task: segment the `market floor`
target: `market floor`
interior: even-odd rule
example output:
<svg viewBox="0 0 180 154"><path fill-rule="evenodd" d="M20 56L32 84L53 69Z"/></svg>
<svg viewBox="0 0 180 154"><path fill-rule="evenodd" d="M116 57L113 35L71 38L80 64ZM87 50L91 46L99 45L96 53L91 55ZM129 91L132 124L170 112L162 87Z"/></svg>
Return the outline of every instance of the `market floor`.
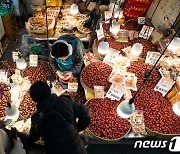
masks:
<svg viewBox="0 0 180 154"><path fill-rule="evenodd" d="M89 146L87 148L87 153L90 154L153 154L168 154L172 153L167 149L169 148L163 149L134 149L133 144L136 143L131 141L131 144L102 144L104 143L98 144L89 144ZM26 29L24 28L20 28L15 37L15 38L12 39L6 51L3 56L4 59L12 59L12 51L17 50L15 49L20 48L21 42L21 38L23 34L27 33ZM44 147L41 145L36 145L36 144L30 147L29 146L28 154L43 154L44 152Z"/></svg>

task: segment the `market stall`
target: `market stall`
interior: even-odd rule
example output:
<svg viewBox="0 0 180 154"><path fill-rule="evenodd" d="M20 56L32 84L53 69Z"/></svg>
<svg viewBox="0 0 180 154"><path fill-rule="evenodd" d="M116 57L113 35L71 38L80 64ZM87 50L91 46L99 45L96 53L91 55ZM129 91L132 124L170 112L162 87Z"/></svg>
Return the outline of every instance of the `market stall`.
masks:
<svg viewBox="0 0 180 154"><path fill-rule="evenodd" d="M52 85L52 92L58 95L66 94L70 96L77 101L86 105L90 108L92 118L89 126L85 131L92 139L109 142L116 142L125 138L129 138L133 133L134 137L149 137L149 136L166 139L180 135L180 53L180 38L176 37L177 32L166 38L161 37L158 49L156 44L152 43L151 35L155 29L145 18L139 18L128 20L124 23L124 17L116 18L113 15L115 9L111 10L111 15L107 17L107 12L103 12L101 19L96 23L97 29L92 32L84 26L89 17L88 14L72 13L71 10L75 5L63 5L63 7L48 7L47 9L38 11L37 7L34 12L34 17L30 18L26 26L29 33L35 38L50 39L56 39L65 34L75 34L75 36L83 39L95 33L97 36L95 39L91 50L84 55L85 68L81 71L80 80L86 94L77 92L78 79L71 80L71 83L67 83L67 89L63 89L58 82L56 74L52 69L50 61L46 61L38 60L38 55L34 54L29 57L29 62L22 61L23 57L16 55L16 58L11 61L5 61L0 65L2 77L1 76L0 118L4 119L13 118L12 122L8 127L14 126L20 131L27 133L30 126L30 119L35 109L35 104L30 97L29 92L29 87L36 81L44 81ZM8 103L12 104L8 108L15 104L18 109L18 116L10 116L5 114L5 109ZM13 90L13 83L16 83L16 95Z"/></svg>

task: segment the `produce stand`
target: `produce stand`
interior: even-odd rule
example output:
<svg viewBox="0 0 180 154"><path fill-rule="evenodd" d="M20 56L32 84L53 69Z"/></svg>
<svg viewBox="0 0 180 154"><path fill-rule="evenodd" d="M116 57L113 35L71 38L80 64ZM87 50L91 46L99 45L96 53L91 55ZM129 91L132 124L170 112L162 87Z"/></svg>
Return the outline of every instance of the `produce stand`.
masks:
<svg viewBox="0 0 180 154"><path fill-rule="evenodd" d="M170 139L175 136L180 136L180 117L173 112L172 108L173 104L179 102L180 98L177 94L180 93L180 57L176 53L172 54L164 54L157 67L155 67L150 76L148 81L144 85L135 98L134 102L136 110L142 111L145 128L144 129L147 133L138 132L133 132L132 125L127 118L125 124L123 126L126 130L121 137L116 138L116 136L121 131L121 122L118 123L118 119L124 121L118 116L117 109L118 105L124 100L129 100L133 96L144 81L144 75L145 71L150 71L154 65L162 51L157 50L156 45L154 44L148 39L137 36L130 37L130 31L135 31L139 34L140 32L138 28L143 26L138 24L138 19L130 20L121 25L121 32L118 33L116 37L109 31L110 24L102 22L102 26L104 33L104 37L100 39L96 38L92 47L92 53L96 60L90 59L80 75L80 81L84 90L96 96L95 93L94 86L103 86L104 89L103 98L94 98L97 99L103 99L101 105L95 104L97 112L106 102L105 107L100 112L95 114L93 106L88 106L88 103L93 100L87 100L85 95L63 89L56 79L56 75L48 61L38 61L38 66L30 66L29 61L25 70L17 70L15 61L4 61L5 66L9 68L9 77L19 83L20 88L17 94L17 98L13 97L13 92L7 90L4 94L12 97L10 103L17 105L20 112L19 117L12 122L8 127L9 128L12 126L17 127L21 132L28 133L30 126L30 119L33 111L35 111L35 104L31 99L29 95L29 88L35 81L43 81L53 83L53 92L59 95L65 94L86 105L90 108L93 119L90 120L93 124L90 124L83 135L90 137L89 144L134 144L135 141L139 140ZM29 27L28 33L38 40L52 41L57 40L60 36L65 34L63 30L61 34L61 22L57 23L57 19L55 17L52 29L53 33L48 33L48 39L46 33L32 33ZM63 13L68 13L65 7L63 11L58 16L60 21L64 21L64 24L67 34L73 34L78 37L84 42L88 42L91 38L90 31L86 32L77 27L80 25L71 25L67 28L67 21L63 19ZM113 51L108 50L107 54L103 56L98 52L98 46L103 41L107 41L110 47ZM0 100L0 118L6 119L4 110L7 102L10 100L3 96ZM171 82L172 86L167 89L159 88L159 82L163 78L168 78ZM143 48L140 54L134 58L132 52L133 44L142 44ZM110 120L108 116L104 115L105 119L100 116L102 111L107 111L111 116ZM171 98L167 97L174 87L178 91L171 96ZM117 61L119 57L128 59L127 63L123 64L121 60ZM109 134L106 131L102 132L97 129L101 128L105 130L110 129L109 133L113 132L115 135ZM111 94L113 90L120 92L116 98ZM120 129L113 128L115 132L111 131L111 127L112 125ZM112 124L110 123L112 119L119 124ZM112 105L111 107L106 101L108 98ZM4 69L6 67L0 65L0 69ZM102 126L97 122L103 121ZM108 128L102 128L105 124ZM151 26L150 22L145 25ZM47 80L49 76L52 81ZM124 31L129 33L125 35ZM108 54L110 54L110 58L108 59ZM9 85L9 79L6 84ZM99 132L97 133L95 127ZM112 135L112 138L108 137Z"/></svg>

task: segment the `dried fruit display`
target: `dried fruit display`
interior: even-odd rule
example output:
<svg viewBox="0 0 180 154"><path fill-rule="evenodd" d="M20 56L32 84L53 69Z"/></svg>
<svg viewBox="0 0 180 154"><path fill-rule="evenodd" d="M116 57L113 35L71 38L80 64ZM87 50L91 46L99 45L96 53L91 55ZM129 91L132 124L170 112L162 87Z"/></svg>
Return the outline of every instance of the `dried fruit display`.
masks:
<svg viewBox="0 0 180 154"><path fill-rule="evenodd" d="M23 98L23 100L22 100L20 105L19 108L20 113L23 117L27 119L31 117L33 112L36 110L36 106L35 101L34 103L30 96L30 93L31 92L27 91Z"/></svg>
<svg viewBox="0 0 180 154"><path fill-rule="evenodd" d="M83 33L87 34L91 32L89 29L84 27L85 21L81 20L82 21L79 21L77 25L77 29L82 33Z"/></svg>
<svg viewBox="0 0 180 154"><path fill-rule="evenodd" d="M105 91L108 91L109 87L110 89L111 84L108 80L108 78L112 70L112 67L107 64L106 64L102 62L94 62L85 67L83 71L82 70L81 79L85 86L90 87L88 88L94 89L94 86L104 86Z"/></svg>
<svg viewBox="0 0 180 154"><path fill-rule="evenodd" d="M153 67L148 64L141 62L132 62L130 66L127 69L128 72L136 73L135 74L137 77L138 78L137 82L137 86L138 88L143 81L144 79L144 74L145 70L149 70ZM149 81L145 83L144 88L145 86L149 88L154 89L155 85L158 83L161 78L161 76L159 72L157 71L159 70L154 69L149 78Z"/></svg>
<svg viewBox="0 0 180 154"><path fill-rule="evenodd" d="M129 131L130 127L130 124L127 119L124 119L119 116L116 111L117 110L117 106L121 103L118 101L113 101L107 98L103 99L92 99L89 101L88 101L86 105L90 108L91 114L91 122L88 128L91 132L92 133L98 137L98 138L108 140L118 140L125 136Z"/></svg>
<svg viewBox="0 0 180 154"><path fill-rule="evenodd" d="M7 103L11 103L11 95L8 89L9 89L7 85L5 84L0 83L0 88L3 88L3 93L0 98L0 118L4 117L5 115L5 108L7 107Z"/></svg>
<svg viewBox="0 0 180 154"><path fill-rule="evenodd" d="M34 26L39 27L46 27L46 19L44 18L36 18L32 17L28 19L30 20L27 22L29 22L31 26L36 27ZM52 24L52 19L48 19L48 25Z"/></svg>
<svg viewBox="0 0 180 154"><path fill-rule="evenodd" d="M152 52L156 52L156 48L155 47L151 41L147 40L141 38L137 39L127 42L118 42L116 41L112 38L108 38L107 40L110 46L110 48L116 49L116 50L120 51L120 54L124 55L124 52L123 54L122 49L127 47L130 46L132 47L135 43L141 43L143 46L142 53L140 54L140 58L146 58L147 53L148 51ZM97 40L96 38L95 43L97 49L99 45L104 39Z"/></svg>
<svg viewBox="0 0 180 154"><path fill-rule="evenodd" d="M171 103L165 98L162 95L162 94L154 90L155 85L157 84L161 77L160 73L155 69L150 76L149 81L147 81L137 95L135 99L135 108L138 110L143 110L144 113L145 125L148 128L152 131L154 131L158 133L167 134L165 135L174 134L180 134L180 117L179 117L173 112ZM140 62L133 62L129 68L128 66L128 71L134 73L138 77L137 86L138 88L143 81L144 77L144 72L147 68L149 70L153 67L148 64L147 64Z"/></svg>
<svg viewBox="0 0 180 154"><path fill-rule="evenodd" d="M32 84L37 81L47 81L48 72L50 72L50 75L53 79L54 81L56 74L55 76L55 72L51 71L53 70L52 68L47 62L43 61L39 61L38 64L38 66L36 67L32 67L30 66L26 68L26 69L22 71L22 76L24 77L28 77L30 81Z"/></svg>

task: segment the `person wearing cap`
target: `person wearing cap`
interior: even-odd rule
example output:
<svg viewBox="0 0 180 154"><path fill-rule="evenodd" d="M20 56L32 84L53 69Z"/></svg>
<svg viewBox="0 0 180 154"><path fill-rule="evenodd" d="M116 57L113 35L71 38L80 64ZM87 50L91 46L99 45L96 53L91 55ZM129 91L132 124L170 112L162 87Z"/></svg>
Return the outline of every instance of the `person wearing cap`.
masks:
<svg viewBox="0 0 180 154"><path fill-rule="evenodd" d="M67 41L63 40L58 40L52 45L51 56L52 57L51 62L52 66L56 73L59 77L60 81L65 82L72 79L74 77L72 76L78 77L81 71L83 64L83 53L77 50L75 43L73 40L71 44L67 43Z"/></svg>

